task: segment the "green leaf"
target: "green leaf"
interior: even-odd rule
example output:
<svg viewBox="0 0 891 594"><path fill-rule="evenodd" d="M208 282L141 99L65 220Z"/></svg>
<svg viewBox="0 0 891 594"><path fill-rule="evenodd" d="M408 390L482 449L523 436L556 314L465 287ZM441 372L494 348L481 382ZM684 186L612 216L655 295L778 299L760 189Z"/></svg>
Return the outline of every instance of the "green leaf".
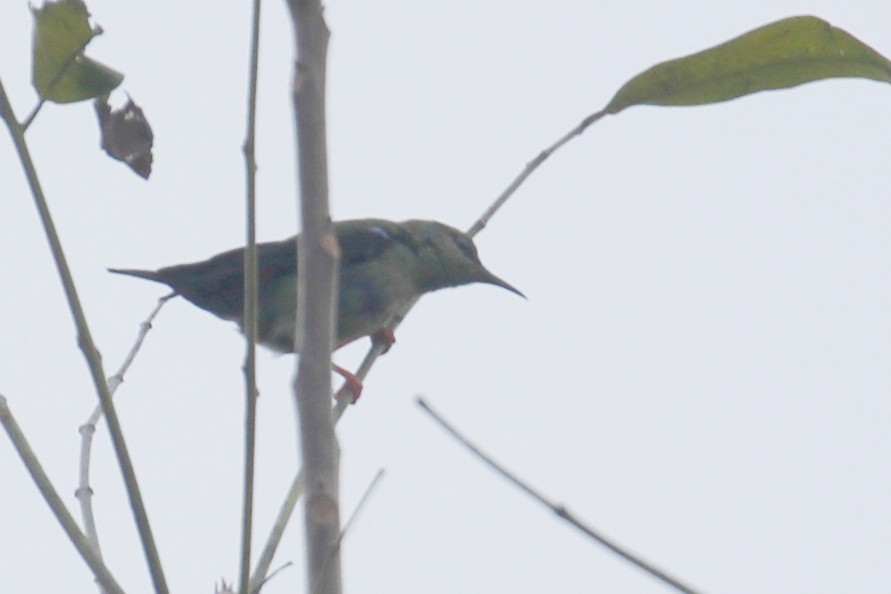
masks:
<svg viewBox="0 0 891 594"><path fill-rule="evenodd" d="M59 103L75 102L106 95L121 83L123 75L85 56L83 51L92 38L101 33L101 29L92 29L89 23L89 13L81 0L61 0L57 2L47 2L43 8L32 9L34 17L32 84L42 98Z"/></svg>
<svg viewBox="0 0 891 594"><path fill-rule="evenodd" d="M658 64L631 79L617 93L603 111L614 114L630 106L643 104L680 106L704 104L725 101L760 91L787 88L822 79L842 77L855 77L891 82L891 61L847 33L812 15L784 19L754 30L725 43L692 55Z"/></svg>

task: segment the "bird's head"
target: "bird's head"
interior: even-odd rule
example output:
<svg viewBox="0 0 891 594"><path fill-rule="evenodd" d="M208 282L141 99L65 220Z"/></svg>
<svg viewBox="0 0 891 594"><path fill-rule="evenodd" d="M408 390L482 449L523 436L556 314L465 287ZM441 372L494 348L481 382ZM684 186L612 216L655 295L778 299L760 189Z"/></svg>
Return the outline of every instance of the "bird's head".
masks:
<svg viewBox="0 0 891 594"><path fill-rule="evenodd" d="M420 272L419 276L426 291L478 282L499 286L525 298L519 290L486 269L479 260L477 250L471 237L464 232L438 222L413 220L402 223L402 227L411 236L417 255Z"/></svg>

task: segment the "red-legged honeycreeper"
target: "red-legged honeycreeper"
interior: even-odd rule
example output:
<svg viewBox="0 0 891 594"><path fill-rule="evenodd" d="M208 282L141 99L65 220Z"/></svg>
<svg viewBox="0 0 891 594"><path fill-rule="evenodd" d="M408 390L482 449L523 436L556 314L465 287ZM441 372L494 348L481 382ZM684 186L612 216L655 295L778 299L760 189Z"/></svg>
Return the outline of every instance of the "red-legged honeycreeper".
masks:
<svg viewBox="0 0 891 594"><path fill-rule="evenodd" d="M416 297L435 290L478 282L496 285L522 296L521 292L486 269L481 263L471 236L439 222L414 220L399 223L376 219L361 219L333 223L341 250L338 314L336 341L337 348L363 336L378 335L397 312ZM164 283L189 301L223 319L236 322L243 330L244 248L238 248L215 256L202 262L172 266L156 270L110 269L111 272L129 275ZM297 262L295 239L291 238L282 241L263 243L257 245L259 286L258 317L258 343L279 352L294 352Z"/></svg>

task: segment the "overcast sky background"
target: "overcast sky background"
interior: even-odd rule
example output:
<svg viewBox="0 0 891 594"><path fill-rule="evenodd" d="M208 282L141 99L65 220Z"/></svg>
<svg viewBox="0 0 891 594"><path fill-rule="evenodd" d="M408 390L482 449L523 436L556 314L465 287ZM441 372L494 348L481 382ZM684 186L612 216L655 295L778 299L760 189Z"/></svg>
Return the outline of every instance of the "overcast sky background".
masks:
<svg viewBox="0 0 891 594"><path fill-rule="evenodd" d="M348 515L379 467L388 472L344 543L346 592L428 593L661 593L669 590L578 534L468 455L413 404L419 393L504 464L623 545L709 594L881 592L891 589L891 313L891 203L887 190L891 144L891 87L870 81L842 79L700 108L636 108L602 121L556 155L529 180L477 240L484 264L527 294L528 302L488 285L444 291L426 297L397 333L398 343L373 369L360 402L341 421L343 511ZM795 14L819 15L891 56L891 5L886 0L606 2L364 2L330 1L329 139L332 208L335 217L427 218L467 228L537 152L608 101L625 80L657 62L704 49L766 23ZM116 369L164 287L106 273L108 266L153 268L201 259L243 243L244 131L250 3L92 0L88 8L106 32L89 46L87 54L127 74L122 89L143 107L155 133L155 171L147 183L100 152L92 105L46 106L28 133L28 140L107 371ZM234 327L179 299L166 305L116 398L172 591L211 592L215 581L236 579L240 517L244 343ZM74 510L79 438L77 431L96 403L55 269L7 134L0 142L0 388L62 495ZM0 445L0 565L6 592L95 591L90 575L57 525L7 442ZM294 150L288 89L293 42L283 1L264 6L258 146L260 239L281 239L296 230ZM260 386L256 524L258 548L297 467L290 383L295 358L263 352L259 360ZM95 439L93 489L104 555L110 568L129 592L148 592L150 584L104 424ZM6 1L0 14L0 75L20 118L35 104L30 82L30 15L25 2ZM271 594L303 590L302 534L294 523L274 565L295 561L263 590ZM353 367L365 352L365 343L337 353L339 363Z"/></svg>

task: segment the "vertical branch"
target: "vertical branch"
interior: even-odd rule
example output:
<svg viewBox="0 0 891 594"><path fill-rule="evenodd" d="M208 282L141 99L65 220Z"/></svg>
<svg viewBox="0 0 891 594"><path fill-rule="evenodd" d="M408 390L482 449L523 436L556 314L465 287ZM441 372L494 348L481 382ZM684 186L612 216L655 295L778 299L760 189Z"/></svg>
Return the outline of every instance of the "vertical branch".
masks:
<svg viewBox="0 0 891 594"><path fill-rule="evenodd" d="M293 88L297 138L302 230L299 240L296 344L299 354L296 379L294 385L306 490L305 509L309 591L313 593L336 594L341 591L340 558L337 543L340 531L338 470L339 456L330 404L331 392L331 354L334 344L335 312L339 247L331 225L328 201L325 101L326 57L329 34L320 0L288 0L296 35L297 51Z"/></svg>
<svg viewBox="0 0 891 594"><path fill-rule="evenodd" d="M255 440L256 430L256 403L258 392L256 382L256 345L258 329L257 319L258 303L258 281L256 235L256 174L255 145L260 19L261 0L254 0L253 11L246 139L243 147L246 169L246 244L244 266L244 331L246 339L246 349L244 365L245 383L245 418L243 500L239 592L248 593L250 576L254 479Z"/></svg>
<svg viewBox="0 0 891 594"><path fill-rule="evenodd" d="M60 277L77 332L77 341L85 359L105 416L114 449L125 485L146 560L155 590L159 594L167 594L168 590L135 472L116 412L103 368L100 354L93 341L68 264L24 136L24 129L16 119L3 86L0 81L0 116L7 124L24 171Z"/></svg>

